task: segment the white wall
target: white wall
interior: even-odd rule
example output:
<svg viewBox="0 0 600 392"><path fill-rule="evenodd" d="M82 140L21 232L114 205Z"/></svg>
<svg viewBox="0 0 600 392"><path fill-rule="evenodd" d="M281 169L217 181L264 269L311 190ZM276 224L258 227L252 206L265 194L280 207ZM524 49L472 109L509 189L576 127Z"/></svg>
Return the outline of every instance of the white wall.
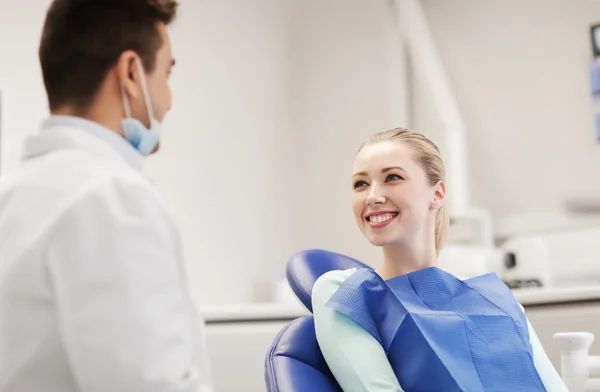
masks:
<svg viewBox="0 0 600 392"><path fill-rule="evenodd" d="M288 34L286 26L290 16L290 2L278 0L256 0L249 2L230 0L189 0L184 2L178 19L172 30L172 39L177 63L172 82L174 106L165 123L166 134L161 152L149 162L148 171L156 180L158 186L179 211L193 290L201 304L223 304L265 299L271 294L268 287L259 288L264 281L271 283L290 255L291 238L287 233L293 224L295 212L290 208L287 163L290 151L288 118L287 67Z"/></svg>
<svg viewBox="0 0 600 392"><path fill-rule="evenodd" d="M595 138L589 83L588 63L591 53L589 26L600 21L600 2L589 0L568 1L562 0L495 0L489 1L467 0L422 0L424 7L465 117L469 133L469 156L474 200L478 205L488 208L496 217L525 212L559 212L565 201L579 194L597 196L600 191L600 144ZM436 137L438 124L422 85L417 77L413 96L413 127Z"/></svg>
<svg viewBox="0 0 600 392"><path fill-rule="evenodd" d="M319 0L294 1L291 52L292 87L291 116L296 158L299 172L296 188L302 196L297 202L303 211L298 246L302 248L324 248L352 255L373 265L379 262L379 251L370 246L356 227L350 205L352 162L357 148L372 133L397 126L393 120L403 116L402 107L393 109L394 95L393 89L398 87L392 83L390 48L397 50L389 41L390 14L386 0L333 0L324 2Z"/></svg>
<svg viewBox="0 0 600 392"><path fill-rule="evenodd" d="M18 162L23 142L26 137L37 132L40 122L47 114L47 106L37 54L41 31L46 9L51 0L31 0L19 2L0 0L0 86L4 91L3 125L1 163L3 172L11 170Z"/></svg>

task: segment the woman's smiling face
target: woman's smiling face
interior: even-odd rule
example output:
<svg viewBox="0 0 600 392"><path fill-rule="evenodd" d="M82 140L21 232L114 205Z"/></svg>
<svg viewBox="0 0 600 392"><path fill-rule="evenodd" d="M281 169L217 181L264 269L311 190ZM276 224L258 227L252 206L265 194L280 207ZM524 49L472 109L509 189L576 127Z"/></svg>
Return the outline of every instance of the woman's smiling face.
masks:
<svg viewBox="0 0 600 392"><path fill-rule="evenodd" d="M357 155L354 163L351 194L353 210L357 224L365 237L375 246L399 245L423 235L430 235L435 219L435 211L432 205L436 196L436 184L431 185L424 169L413 157L413 152L408 145L398 141L383 141L364 146Z"/></svg>

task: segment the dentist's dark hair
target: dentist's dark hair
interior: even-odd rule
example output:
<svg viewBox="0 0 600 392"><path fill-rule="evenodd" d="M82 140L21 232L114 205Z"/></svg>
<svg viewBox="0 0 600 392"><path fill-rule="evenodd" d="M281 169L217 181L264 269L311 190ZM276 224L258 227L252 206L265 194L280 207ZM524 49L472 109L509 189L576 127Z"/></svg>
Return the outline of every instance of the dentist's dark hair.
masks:
<svg viewBox="0 0 600 392"><path fill-rule="evenodd" d="M44 83L51 112L68 105L79 111L85 111L92 103L109 70L116 64L122 52L132 50L139 54L147 72L152 72L155 66L156 54L163 44L158 28L159 23L170 24L175 18L178 5L177 0L53 0L47 12L39 48L39 56Z"/></svg>

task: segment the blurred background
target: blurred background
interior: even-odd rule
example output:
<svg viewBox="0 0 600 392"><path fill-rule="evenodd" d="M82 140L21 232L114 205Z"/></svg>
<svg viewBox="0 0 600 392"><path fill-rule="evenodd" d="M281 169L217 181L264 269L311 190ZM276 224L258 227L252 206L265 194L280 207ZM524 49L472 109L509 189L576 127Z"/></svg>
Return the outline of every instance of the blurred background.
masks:
<svg viewBox="0 0 600 392"><path fill-rule="evenodd" d="M148 160L145 171L173 207L183 233L191 288L207 320L207 330L217 386L224 391L264 391L262 360L275 335L286 322L305 313L289 291L284 275L286 263L295 252L310 248L328 249L351 256L374 266L380 262L380 250L372 247L356 227L350 206L351 170L356 148L372 133L400 126L421 131L437 143L447 163L452 224L450 241L440 260L447 269L467 275L495 271L511 286L527 310L556 366L558 357L551 340L553 332L576 330L596 331L600 316L600 128L596 120L596 70L592 29L600 20L600 0L183 0L171 37L177 63L172 78L174 105L165 122L161 152ZM37 132L48 111L36 52L48 0L0 1L0 169L3 174L17 167L24 138Z"/></svg>

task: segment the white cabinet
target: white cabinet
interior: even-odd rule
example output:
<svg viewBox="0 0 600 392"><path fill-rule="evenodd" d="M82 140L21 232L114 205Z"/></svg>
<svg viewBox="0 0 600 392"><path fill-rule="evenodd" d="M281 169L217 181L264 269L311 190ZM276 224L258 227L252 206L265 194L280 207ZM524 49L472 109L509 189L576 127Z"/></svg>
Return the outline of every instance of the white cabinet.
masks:
<svg viewBox="0 0 600 392"><path fill-rule="evenodd" d="M288 321L250 321L246 322L232 322L208 324L205 330L209 355L216 392L266 392L266 385L264 379L264 362L266 353L280 330Z"/></svg>

